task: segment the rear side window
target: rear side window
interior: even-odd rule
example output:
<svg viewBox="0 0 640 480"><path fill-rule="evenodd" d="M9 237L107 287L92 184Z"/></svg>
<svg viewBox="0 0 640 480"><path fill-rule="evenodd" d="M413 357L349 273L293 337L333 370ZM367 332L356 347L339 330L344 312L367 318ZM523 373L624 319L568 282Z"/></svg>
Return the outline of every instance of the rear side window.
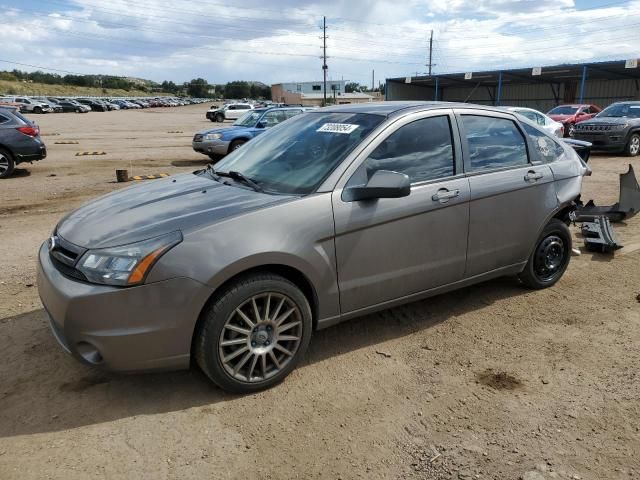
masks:
<svg viewBox="0 0 640 480"><path fill-rule="evenodd" d="M0 124L7 123L9 120L9 118L1 114L0 115Z"/></svg>
<svg viewBox="0 0 640 480"><path fill-rule="evenodd" d="M468 167L472 172L506 167L523 166L528 163L528 158L525 138L517 127L514 121L508 119L475 115L461 115L465 134L469 149L469 163Z"/></svg>
<svg viewBox="0 0 640 480"><path fill-rule="evenodd" d="M534 148L538 155L540 160L546 163L554 161L564 154L564 148L560 145L552 138L534 127L523 122L522 126L526 133L531 137Z"/></svg>
<svg viewBox="0 0 640 480"><path fill-rule="evenodd" d="M368 179L378 170L387 170L399 172L408 175L412 183L434 180L455 175L454 152L449 117L445 115L418 120L403 126L394 132L379 145L364 162Z"/></svg>

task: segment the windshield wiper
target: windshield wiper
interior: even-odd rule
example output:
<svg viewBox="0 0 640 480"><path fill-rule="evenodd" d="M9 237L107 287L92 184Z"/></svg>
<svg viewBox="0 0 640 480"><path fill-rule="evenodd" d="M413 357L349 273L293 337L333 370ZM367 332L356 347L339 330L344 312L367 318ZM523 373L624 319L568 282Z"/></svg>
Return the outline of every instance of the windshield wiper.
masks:
<svg viewBox="0 0 640 480"><path fill-rule="evenodd" d="M264 194L264 189L261 187L254 181L243 174L236 171L222 172L214 170L210 164L208 168L213 174L222 177L228 177L247 185L256 191Z"/></svg>

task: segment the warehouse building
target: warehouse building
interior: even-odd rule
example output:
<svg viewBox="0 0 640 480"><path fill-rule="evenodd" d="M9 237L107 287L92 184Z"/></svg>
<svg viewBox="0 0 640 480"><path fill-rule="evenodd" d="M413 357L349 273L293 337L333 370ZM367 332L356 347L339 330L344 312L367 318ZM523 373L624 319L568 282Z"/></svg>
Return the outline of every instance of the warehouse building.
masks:
<svg viewBox="0 0 640 480"><path fill-rule="evenodd" d="M322 106L324 99L324 94L323 90L324 84L322 80L321 81L281 83L272 85L272 99L274 102L291 104L301 104L307 106ZM377 98L375 94L362 93L358 92L346 93L345 91L348 80L328 81L327 82L327 99L329 103L336 104L366 103L376 100L381 100L381 98Z"/></svg>
<svg viewBox="0 0 640 480"><path fill-rule="evenodd" d="M394 78L386 80L385 100L432 100L462 102L490 105L526 106L542 111L547 111L559 104L576 103L596 104L605 107L617 101L628 100L640 100L640 71L637 60L616 61L552 66L425 76Z"/></svg>

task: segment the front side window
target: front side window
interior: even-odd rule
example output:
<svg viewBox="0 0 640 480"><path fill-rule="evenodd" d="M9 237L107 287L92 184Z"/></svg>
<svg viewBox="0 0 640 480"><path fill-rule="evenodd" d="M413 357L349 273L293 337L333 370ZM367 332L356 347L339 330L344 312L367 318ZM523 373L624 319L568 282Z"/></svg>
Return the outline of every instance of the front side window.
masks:
<svg viewBox="0 0 640 480"><path fill-rule="evenodd" d="M534 148L537 152L541 160L546 163L554 161L559 158L564 154L564 148L548 135L541 131L523 122L522 124L525 133L531 137Z"/></svg>
<svg viewBox="0 0 640 480"><path fill-rule="evenodd" d="M356 174L358 178L357 183L365 183L377 170L387 170L394 171L408 175L412 183L418 183L453 176L455 172L454 153L450 122L447 115L418 120L401 127L384 140L370 155L365 161Z"/></svg>
<svg viewBox="0 0 640 480"><path fill-rule="evenodd" d="M265 128L269 128L274 126L287 119L286 115L284 111L270 111L265 114L261 121L265 126Z"/></svg>
<svg viewBox="0 0 640 480"><path fill-rule="evenodd" d="M468 167L472 172L499 168L527 165L528 161L527 149L525 139L514 121L508 119L476 115L461 115L462 121L469 150L469 163Z"/></svg>
<svg viewBox="0 0 640 480"><path fill-rule="evenodd" d="M236 171L255 182L268 193L291 194L305 195L313 192L322 182L369 133L384 120L384 116L371 114L310 112L295 117L260 135L240 148L234 151L216 165L216 170L222 172Z"/></svg>

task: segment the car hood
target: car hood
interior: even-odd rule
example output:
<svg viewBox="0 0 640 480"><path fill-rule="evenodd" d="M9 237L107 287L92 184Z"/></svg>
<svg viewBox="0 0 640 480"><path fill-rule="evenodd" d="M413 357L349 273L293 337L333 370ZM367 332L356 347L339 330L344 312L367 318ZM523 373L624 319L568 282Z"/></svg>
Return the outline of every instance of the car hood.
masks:
<svg viewBox="0 0 640 480"><path fill-rule="evenodd" d="M56 233L69 242L85 248L102 248L128 244L161 235L176 230L183 231L204 224L211 224L226 218L279 203L289 201L297 197L268 195L240 187L221 183L213 180L205 175L183 174L177 176L153 181L114 192L85 204L64 218L57 226Z"/></svg>
<svg viewBox="0 0 640 480"><path fill-rule="evenodd" d="M566 114L560 115L555 114L553 115L548 115L549 117L555 121L562 122L575 117L575 115L574 114L568 115L564 115Z"/></svg>
<svg viewBox="0 0 640 480"><path fill-rule="evenodd" d="M586 125L600 125L604 124L609 125L625 124L629 122L630 118L620 117L595 117L580 123Z"/></svg>
<svg viewBox="0 0 640 480"><path fill-rule="evenodd" d="M232 132L249 128L250 127L245 127L237 126L231 125L233 126L221 128L217 128L206 130L197 133L204 135L209 134L219 133L223 134Z"/></svg>

